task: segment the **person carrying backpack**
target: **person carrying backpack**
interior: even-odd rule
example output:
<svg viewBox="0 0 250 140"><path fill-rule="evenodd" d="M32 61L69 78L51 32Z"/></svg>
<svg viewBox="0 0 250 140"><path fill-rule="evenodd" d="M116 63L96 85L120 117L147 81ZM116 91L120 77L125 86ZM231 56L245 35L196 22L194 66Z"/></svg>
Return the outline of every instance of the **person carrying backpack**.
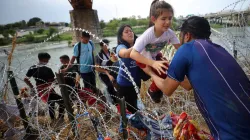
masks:
<svg viewBox="0 0 250 140"><path fill-rule="evenodd" d="M113 64L113 62L111 60L111 53L108 49L108 46L110 41L106 39L103 39L100 43L101 50L100 51L95 57L95 64L98 66L112 66ZM113 102L116 102L116 98L113 96L116 96L116 92L114 88L113 83L115 82L115 78L112 76L111 71L108 70L103 68L97 67L96 70L97 71L99 72L99 76L101 80L107 87L107 89L113 100Z"/></svg>
<svg viewBox="0 0 250 140"><path fill-rule="evenodd" d="M75 44L73 51L73 55L68 65L65 69L61 70L61 72L65 72L71 67L76 59L79 66L79 71L81 76L83 80L84 86L85 88L92 89L95 93L96 91L96 84L95 71L93 66L95 65L94 60L94 48L95 50L94 44L90 39L90 35L88 32L84 31L82 33L81 41Z"/></svg>

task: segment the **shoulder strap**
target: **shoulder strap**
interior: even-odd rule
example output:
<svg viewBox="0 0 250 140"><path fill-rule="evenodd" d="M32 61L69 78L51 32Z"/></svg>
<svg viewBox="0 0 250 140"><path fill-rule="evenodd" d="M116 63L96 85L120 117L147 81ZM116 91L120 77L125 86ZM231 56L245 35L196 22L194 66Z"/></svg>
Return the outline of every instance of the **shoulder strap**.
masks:
<svg viewBox="0 0 250 140"><path fill-rule="evenodd" d="M92 49L92 53L93 65L95 65L94 56L94 51L93 53L94 48L94 45L92 41L90 39L89 43L91 44Z"/></svg>
<svg viewBox="0 0 250 140"><path fill-rule="evenodd" d="M103 56L101 51L99 52L97 58L98 56L100 60L99 64L100 62L100 66L103 60Z"/></svg>
<svg viewBox="0 0 250 140"><path fill-rule="evenodd" d="M78 42L78 50L77 63L80 64L80 60L81 48L81 42Z"/></svg>
<svg viewBox="0 0 250 140"><path fill-rule="evenodd" d="M90 39L89 43L90 43L92 47L92 51L94 48L93 43Z"/></svg>
<svg viewBox="0 0 250 140"><path fill-rule="evenodd" d="M108 61L109 58L106 53L104 53L101 49L100 52L98 54L99 56L102 60L101 61L104 59L103 56L104 55ZM110 52L109 51L109 53L110 53Z"/></svg>
<svg viewBox="0 0 250 140"><path fill-rule="evenodd" d="M104 56L105 54L106 59L108 60L109 58L106 53L103 53L105 52L101 50L101 52ZM110 53L109 50L108 52Z"/></svg>

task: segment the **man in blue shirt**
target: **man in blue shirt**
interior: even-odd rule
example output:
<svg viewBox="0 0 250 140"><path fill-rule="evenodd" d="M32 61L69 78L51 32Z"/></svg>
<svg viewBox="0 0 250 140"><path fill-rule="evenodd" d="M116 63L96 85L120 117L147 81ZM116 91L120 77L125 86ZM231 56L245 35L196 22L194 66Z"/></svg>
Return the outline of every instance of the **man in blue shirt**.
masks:
<svg viewBox="0 0 250 140"><path fill-rule="evenodd" d="M84 31L82 34L81 40L80 42L75 44L73 51L73 55L68 65L68 67L61 71L64 72L69 68L73 66L72 65L77 58L78 63L80 66L80 72L81 76L83 79L84 87L87 88L92 89L95 93L96 89L96 84L95 71L93 68L94 62L93 55L94 49L94 45L92 41L90 39L90 34Z"/></svg>
<svg viewBox="0 0 250 140"><path fill-rule="evenodd" d="M180 38L181 44L183 44L177 51L167 71L168 78L162 79L152 72L151 68L146 68L147 73L152 77L158 87L169 97L176 89L180 85L188 90L194 89L195 100L198 107L205 120L208 125L212 135L215 139L228 140L245 140L250 138L250 82L243 70L232 56L222 47L212 42L209 38L211 33L210 30L210 26L207 20L201 17L194 16L189 18L182 24Z"/></svg>

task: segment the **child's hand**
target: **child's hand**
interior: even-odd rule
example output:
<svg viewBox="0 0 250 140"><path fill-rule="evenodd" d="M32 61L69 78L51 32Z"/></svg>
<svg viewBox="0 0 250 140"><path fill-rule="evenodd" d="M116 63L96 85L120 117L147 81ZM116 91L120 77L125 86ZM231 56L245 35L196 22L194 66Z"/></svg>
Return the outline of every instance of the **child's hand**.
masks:
<svg viewBox="0 0 250 140"><path fill-rule="evenodd" d="M156 71L157 69L157 71L159 74L164 73L166 73L164 72L168 69L167 65L168 67L168 61L155 61L152 66Z"/></svg>
<svg viewBox="0 0 250 140"><path fill-rule="evenodd" d="M153 72L151 66L146 65L146 67L142 68L144 72L150 76L151 76L151 75Z"/></svg>
<svg viewBox="0 0 250 140"><path fill-rule="evenodd" d="M162 57L161 60L164 61L168 61L166 57Z"/></svg>

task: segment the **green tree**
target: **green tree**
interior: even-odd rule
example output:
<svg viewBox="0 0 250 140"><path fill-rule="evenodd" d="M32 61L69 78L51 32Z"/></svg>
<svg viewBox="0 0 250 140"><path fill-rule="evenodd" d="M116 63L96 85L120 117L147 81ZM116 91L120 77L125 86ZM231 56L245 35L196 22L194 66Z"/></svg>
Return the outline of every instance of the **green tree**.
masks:
<svg viewBox="0 0 250 140"><path fill-rule="evenodd" d="M48 32L47 35L49 37L53 35L53 34L58 32L59 31L55 28L50 27Z"/></svg>
<svg viewBox="0 0 250 140"><path fill-rule="evenodd" d="M4 37L4 38L8 39L9 38L9 34L8 30L4 30L2 34Z"/></svg>
<svg viewBox="0 0 250 140"><path fill-rule="evenodd" d="M132 26L137 26L137 21L135 17L135 16L129 19L129 24Z"/></svg>
<svg viewBox="0 0 250 140"><path fill-rule="evenodd" d="M32 32L30 32L28 33L30 34L25 36L27 41L29 42L33 42L35 39L34 34L33 36Z"/></svg>
<svg viewBox="0 0 250 140"><path fill-rule="evenodd" d="M19 29L21 25L21 23L20 22L16 22L14 23L13 24L13 28Z"/></svg>
<svg viewBox="0 0 250 140"><path fill-rule="evenodd" d="M133 15L129 18L136 19L136 17L137 16Z"/></svg>
<svg viewBox="0 0 250 140"><path fill-rule="evenodd" d="M65 27L68 27L69 25L69 23L65 23Z"/></svg>
<svg viewBox="0 0 250 140"><path fill-rule="evenodd" d="M4 26L4 30L7 30L12 29L13 24L7 24Z"/></svg>
<svg viewBox="0 0 250 140"><path fill-rule="evenodd" d="M137 25L139 26L143 26L143 25L147 26L149 22L149 20L145 18L143 19L141 19L137 20Z"/></svg>
<svg viewBox="0 0 250 140"><path fill-rule="evenodd" d="M72 45L72 41L70 40L68 40L68 46L71 46Z"/></svg>
<svg viewBox="0 0 250 140"><path fill-rule="evenodd" d="M45 30L43 29L38 29L36 32L39 34L43 34Z"/></svg>
<svg viewBox="0 0 250 140"><path fill-rule="evenodd" d="M178 25L176 21L175 23L173 20L172 24L172 28L173 30L177 30L178 29Z"/></svg>
<svg viewBox="0 0 250 140"><path fill-rule="evenodd" d="M101 29L104 29L106 26L106 24L103 19L102 21L101 19L100 24Z"/></svg>
<svg viewBox="0 0 250 140"><path fill-rule="evenodd" d="M2 34L4 30L4 25L0 25L0 34Z"/></svg>
<svg viewBox="0 0 250 140"><path fill-rule="evenodd" d="M8 33L13 36L15 35L16 31L12 29L11 29L7 31L9 32Z"/></svg>
<svg viewBox="0 0 250 140"><path fill-rule="evenodd" d="M123 17L122 20L123 21L127 21L129 19L127 17Z"/></svg>
<svg viewBox="0 0 250 140"><path fill-rule="evenodd" d="M113 20L110 20L110 22L106 24L106 28L112 30L116 30L116 29L118 26L120 22L119 20L114 18Z"/></svg>
<svg viewBox="0 0 250 140"><path fill-rule="evenodd" d="M27 25L26 26L26 22L27 21L24 20L20 21L21 25L20 28L22 29L26 27Z"/></svg>
<svg viewBox="0 0 250 140"><path fill-rule="evenodd" d="M40 18L36 17L33 17L35 18L31 18L28 22L27 25L30 26L35 26L37 22L41 22L39 21L43 22L42 21Z"/></svg>

